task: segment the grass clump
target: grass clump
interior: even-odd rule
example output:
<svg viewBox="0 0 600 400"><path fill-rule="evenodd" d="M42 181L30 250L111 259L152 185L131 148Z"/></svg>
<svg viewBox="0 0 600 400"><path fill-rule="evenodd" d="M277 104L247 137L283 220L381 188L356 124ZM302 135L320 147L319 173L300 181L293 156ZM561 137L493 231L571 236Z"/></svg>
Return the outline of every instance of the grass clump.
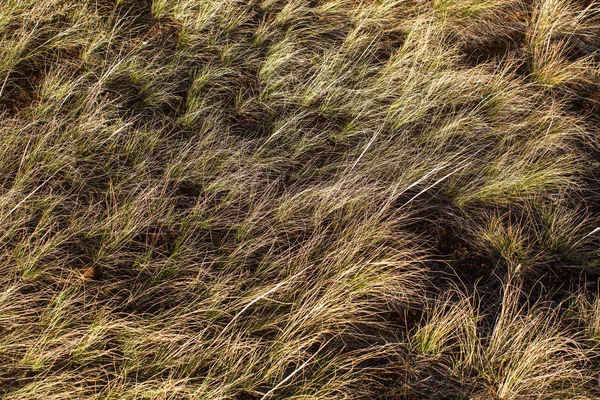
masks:
<svg viewBox="0 0 600 400"><path fill-rule="evenodd" d="M482 304L476 302L474 296L468 297L461 293L456 294L460 300L449 303L449 296L439 299L429 314L428 319L412 333L416 357L429 360L424 364L429 368L437 364L443 373L455 378L468 387L466 394L470 398L524 399L537 398L543 393L544 398L592 398L583 396L585 383L596 378L593 374L587 376L580 366L590 362L581 335L569 332L561 327L558 309L537 303L533 305L522 304L520 288L509 281L503 287L502 303L494 320L482 314Z"/></svg>

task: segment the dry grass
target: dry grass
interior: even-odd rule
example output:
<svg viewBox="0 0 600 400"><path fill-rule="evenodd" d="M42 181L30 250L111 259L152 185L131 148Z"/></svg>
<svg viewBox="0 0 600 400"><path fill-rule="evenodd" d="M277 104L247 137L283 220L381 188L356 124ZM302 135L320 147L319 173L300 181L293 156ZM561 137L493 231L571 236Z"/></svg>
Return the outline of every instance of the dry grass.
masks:
<svg viewBox="0 0 600 400"><path fill-rule="evenodd" d="M324 0L320 1L128 0L109 1L9 0L0 3L0 366L0 394L7 399L428 399L590 399L599 397L598 216L600 201L597 182L600 110L600 7L594 2L491 0Z"/></svg>

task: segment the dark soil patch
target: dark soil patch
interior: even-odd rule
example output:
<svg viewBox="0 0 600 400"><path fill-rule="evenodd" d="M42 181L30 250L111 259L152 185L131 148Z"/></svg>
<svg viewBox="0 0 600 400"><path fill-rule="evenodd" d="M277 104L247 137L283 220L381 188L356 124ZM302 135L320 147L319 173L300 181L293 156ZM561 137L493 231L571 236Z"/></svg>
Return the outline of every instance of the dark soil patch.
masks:
<svg viewBox="0 0 600 400"><path fill-rule="evenodd" d="M460 381L458 378L450 376L449 371L433 368L428 365L424 365L422 369L415 365L406 367L407 371L395 384L391 386L387 393L378 398L388 400L417 400L428 399L451 400L467 399L477 389L466 383Z"/></svg>
<svg viewBox="0 0 600 400"><path fill-rule="evenodd" d="M492 273L494 265L494 261L488 257L479 253L465 240L458 236L455 232L448 228L441 228L433 231L433 235L435 243L435 251L440 257L448 259L450 267L457 273L463 282L475 283L478 279L488 279Z"/></svg>
<svg viewBox="0 0 600 400"><path fill-rule="evenodd" d="M183 181L170 184L169 189L170 195L175 202L176 209L184 211L189 210L195 205L203 191L203 187L202 184L190 181Z"/></svg>
<svg viewBox="0 0 600 400"><path fill-rule="evenodd" d="M567 111L583 116L590 124L598 126L600 123L600 83L587 83L585 84L576 84L560 89L558 95L567 99Z"/></svg>
<svg viewBox="0 0 600 400"><path fill-rule="evenodd" d="M431 270L433 287L437 288L436 292L444 291L452 287L467 288L473 288L478 285L494 282L494 285L498 284L495 274L499 263L487 253L483 253L474 246L474 241L468 229L468 223L462 218L460 209L452 211L457 215L452 214L448 204L439 204L423 212L428 214L418 217L418 223L407 227L421 239L431 251L428 265ZM445 215L449 213L453 215Z"/></svg>
<svg viewBox="0 0 600 400"><path fill-rule="evenodd" d="M117 112L122 119L133 122L133 127L139 127L149 125L161 126L165 124L165 121L176 119L182 112L190 82L188 78L181 78L175 87L170 101L153 104L146 104L144 96L144 89L133 82L129 75L123 74L115 79L108 85L103 94L110 100L116 102L117 106Z"/></svg>
<svg viewBox="0 0 600 400"><path fill-rule="evenodd" d="M12 114L17 114L28 108L33 107L36 103L40 101L39 90L39 85L44 75L44 71L42 67L25 64L25 63L16 67L14 71L7 76L5 81L0 88L3 87L0 99L0 112L7 111Z"/></svg>
<svg viewBox="0 0 600 400"><path fill-rule="evenodd" d="M385 37L380 41L376 45L375 50L373 54L378 63L382 65L388 62L394 53L404 45L407 36L407 32L397 31L399 32L393 32L387 33Z"/></svg>
<svg viewBox="0 0 600 400"><path fill-rule="evenodd" d="M257 120L253 118L247 118L243 116L234 116L229 120L230 124L230 131L232 134L245 139L255 139L267 137L272 131L272 123L269 119L263 120Z"/></svg>
<svg viewBox="0 0 600 400"><path fill-rule="evenodd" d="M525 32L515 31L510 35L506 36L484 37L475 40L471 40L463 43L460 49L464 56L465 62L468 66L475 66L479 64L492 61L499 62L503 59L512 56L511 58L519 58L523 46L525 41Z"/></svg>
<svg viewBox="0 0 600 400"><path fill-rule="evenodd" d="M68 264L78 268L92 265L96 254L101 244L101 237L88 235L81 233L64 243L65 249L68 252L70 261Z"/></svg>
<svg viewBox="0 0 600 400"><path fill-rule="evenodd" d="M24 387L38 380L43 371L33 371L32 369L24 367L17 368L16 366L12 368L9 368L0 373L0 395L7 395Z"/></svg>
<svg viewBox="0 0 600 400"><path fill-rule="evenodd" d="M116 12L118 19L130 19L132 27L142 27L152 25L155 21L152 11L152 0L131 0L122 2L118 7L115 0L113 3L113 11Z"/></svg>

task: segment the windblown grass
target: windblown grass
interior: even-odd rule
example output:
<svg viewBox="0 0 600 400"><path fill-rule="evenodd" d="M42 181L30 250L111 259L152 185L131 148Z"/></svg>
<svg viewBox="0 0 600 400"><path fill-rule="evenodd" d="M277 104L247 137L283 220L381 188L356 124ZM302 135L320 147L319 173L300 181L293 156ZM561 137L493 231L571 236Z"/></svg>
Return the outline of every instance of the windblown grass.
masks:
<svg viewBox="0 0 600 400"><path fill-rule="evenodd" d="M599 396L598 225L598 160L600 7L587 1L439 0L312 1L136 0L99 1L7 0L0 3L0 286L0 392L5 399L372 399L470 398L477 399L591 399Z"/></svg>

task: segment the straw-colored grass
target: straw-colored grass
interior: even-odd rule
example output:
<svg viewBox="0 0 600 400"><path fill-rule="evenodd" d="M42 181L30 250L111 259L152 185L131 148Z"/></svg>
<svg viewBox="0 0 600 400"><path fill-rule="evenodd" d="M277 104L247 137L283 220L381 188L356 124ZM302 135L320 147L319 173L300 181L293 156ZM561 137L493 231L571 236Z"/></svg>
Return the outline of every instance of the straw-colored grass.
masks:
<svg viewBox="0 0 600 400"><path fill-rule="evenodd" d="M430 399L591 399L599 397L598 226L598 161L600 6L594 2L554 0L370 0L176 0L2 0L0 8L0 396L6 399Z"/></svg>

